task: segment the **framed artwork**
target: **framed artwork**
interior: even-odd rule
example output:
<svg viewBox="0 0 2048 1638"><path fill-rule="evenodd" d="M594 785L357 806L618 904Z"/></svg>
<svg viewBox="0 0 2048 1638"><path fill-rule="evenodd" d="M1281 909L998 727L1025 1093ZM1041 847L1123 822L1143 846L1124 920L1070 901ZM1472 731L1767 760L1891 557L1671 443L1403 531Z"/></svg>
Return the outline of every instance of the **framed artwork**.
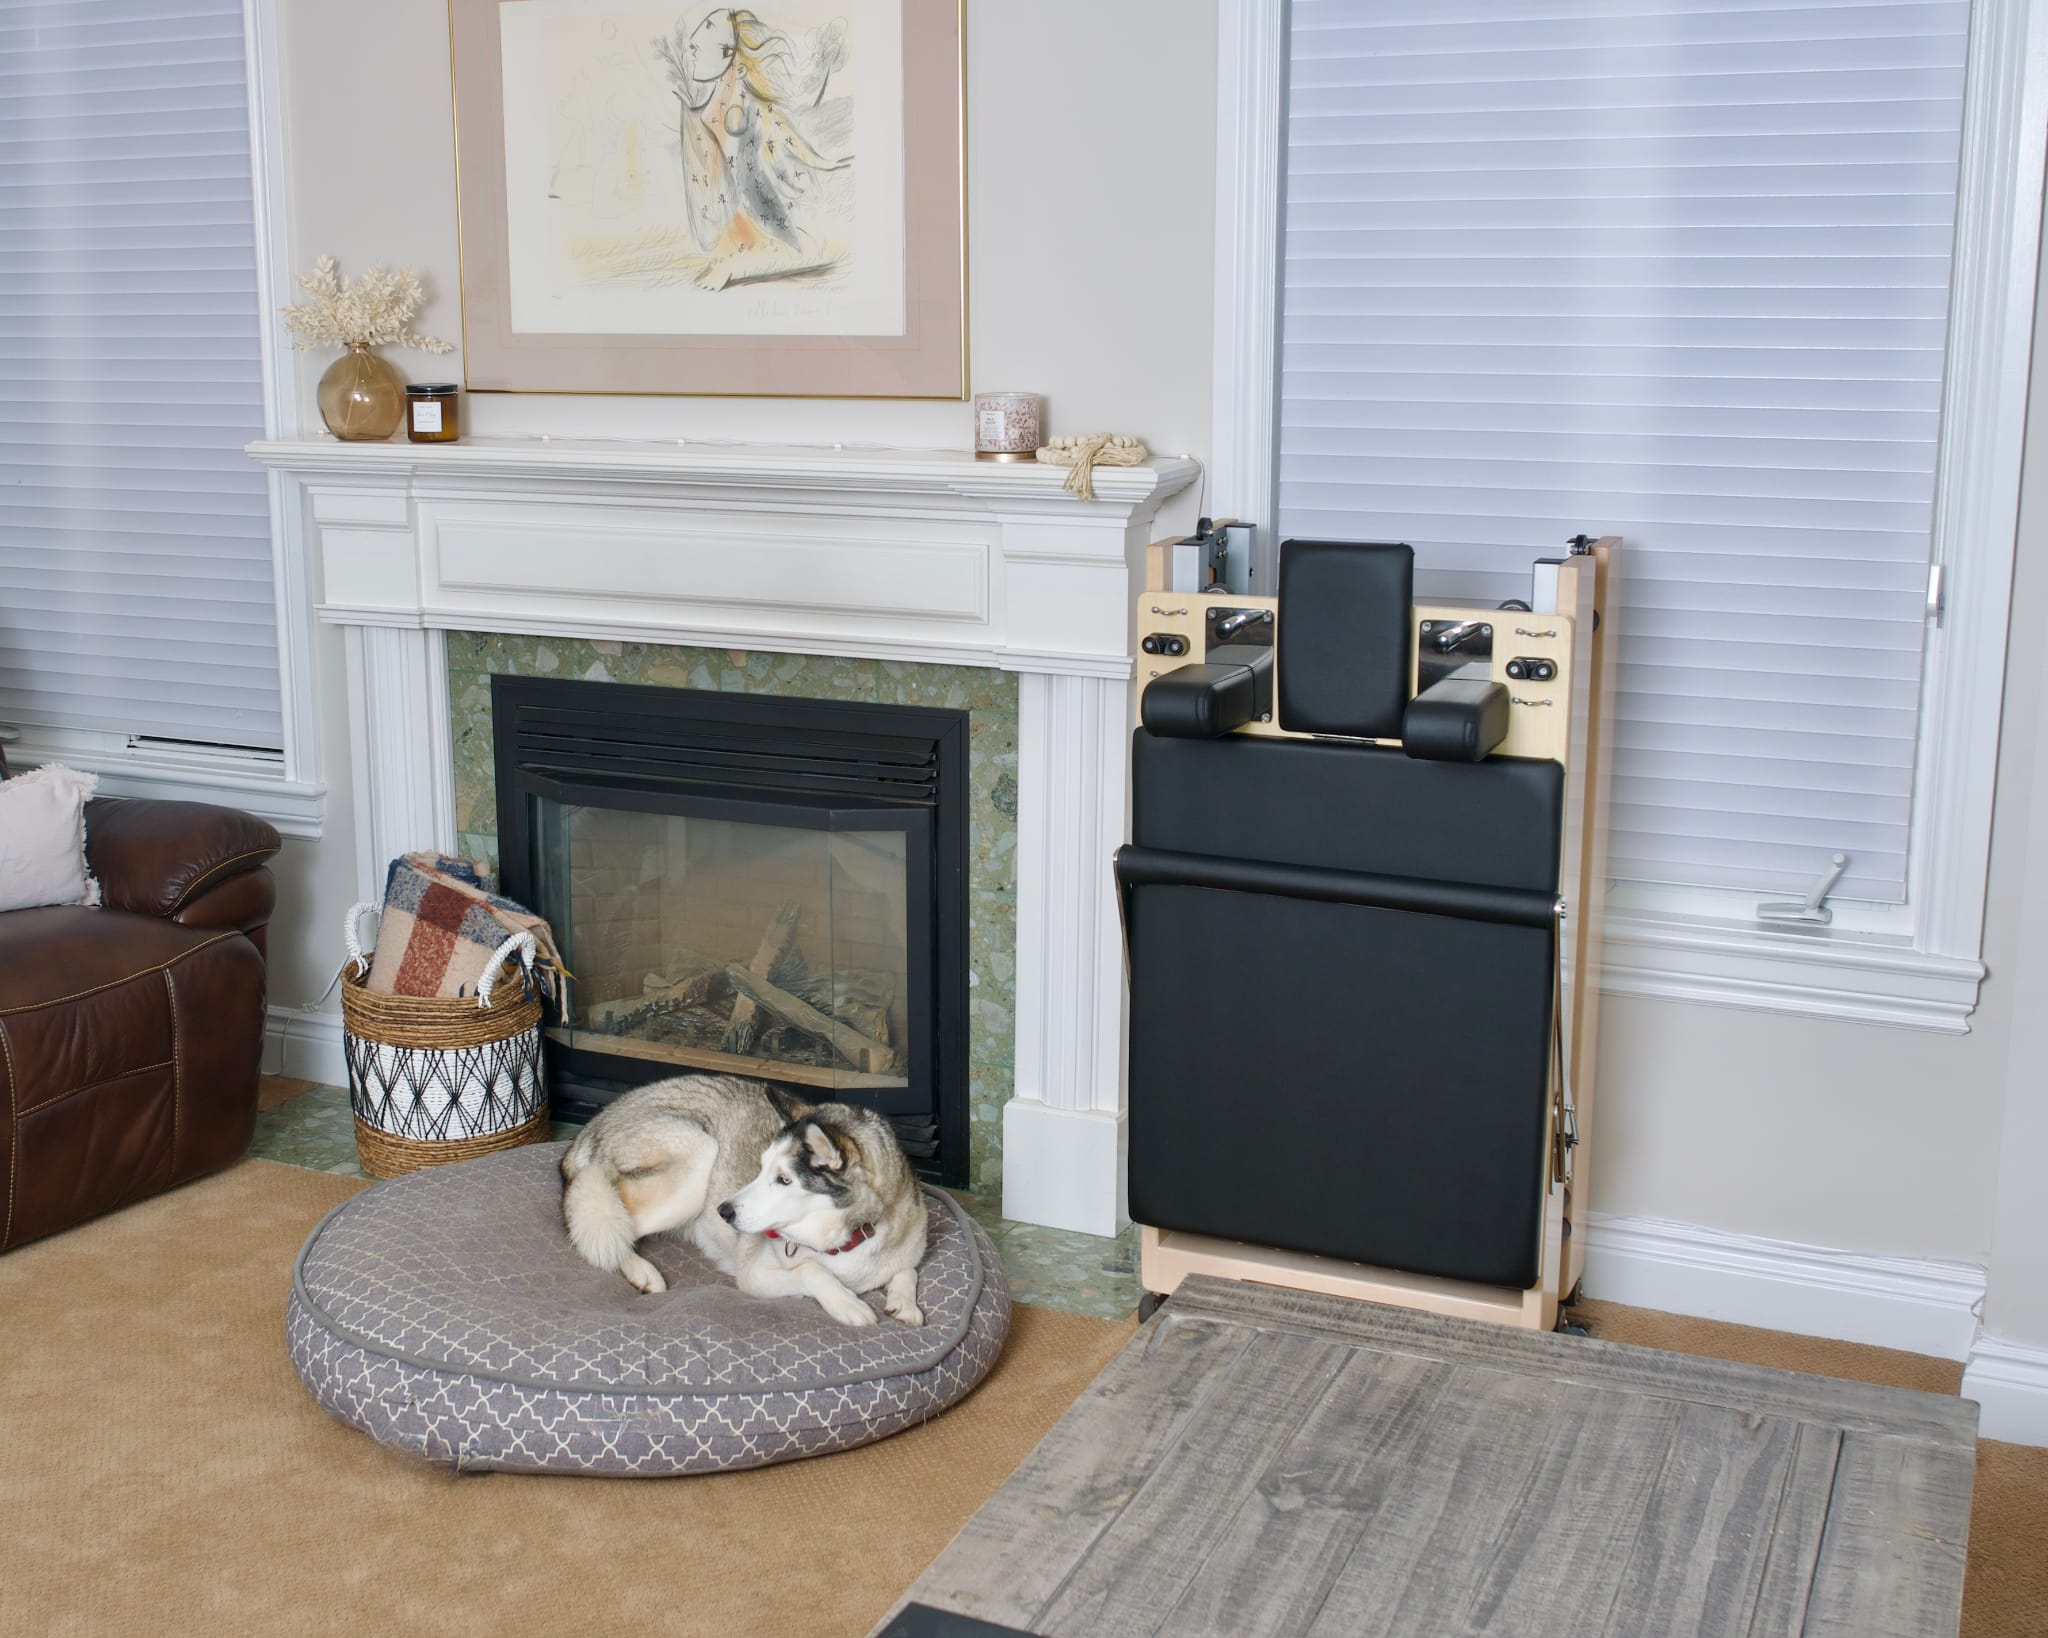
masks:
<svg viewBox="0 0 2048 1638"><path fill-rule="evenodd" d="M757 8L624 0L450 0L466 386L472 391L921 398L963 398L966 388L962 0L758 0Z"/></svg>

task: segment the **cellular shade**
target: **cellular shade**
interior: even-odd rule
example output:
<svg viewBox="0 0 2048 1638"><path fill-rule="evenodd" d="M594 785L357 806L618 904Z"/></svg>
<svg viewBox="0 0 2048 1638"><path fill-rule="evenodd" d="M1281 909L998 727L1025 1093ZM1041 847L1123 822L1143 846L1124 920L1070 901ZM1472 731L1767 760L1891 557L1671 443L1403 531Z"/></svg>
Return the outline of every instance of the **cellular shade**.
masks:
<svg viewBox="0 0 2048 1638"><path fill-rule="evenodd" d="M1418 550L1418 594L1495 602L1525 589L1527 564L1581 531L1625 537L1611 867L1618 878L1711 887L1803 892L1837 849L1852 855L1843 895L1892 902L1905 894L1969 13L1967 0L1904 4L1643 0L1293 0L1287 151L1278 514L1281 535L1409 540Z"/></svg>
<svg viewBox="0 0 2048 1638"><path fill-rule="evenodd" d="M0 721L269 749L282 743L267 478L241 447L264 430L242 11L238 0L0 0L0 497Z"/></svg>

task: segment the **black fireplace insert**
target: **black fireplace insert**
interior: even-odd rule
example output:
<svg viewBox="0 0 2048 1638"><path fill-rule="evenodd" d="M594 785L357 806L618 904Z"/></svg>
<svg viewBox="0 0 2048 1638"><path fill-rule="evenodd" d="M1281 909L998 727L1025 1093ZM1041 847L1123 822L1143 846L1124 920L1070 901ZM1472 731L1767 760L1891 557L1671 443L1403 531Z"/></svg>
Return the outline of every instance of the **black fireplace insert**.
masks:
<svg viewBox="0 0 2048 1638"><path fill-rule="evenodd" d="M572 977L568 1017L549 1022L545 1051L556 1118L585 1120L629 1087L694 1069L760 1076L813 1099L859 1103L887 1115L920 1173L954 1187L967 1182L967 713L961 711L495 675L491 685L502 888L549 919Z"/></svg>

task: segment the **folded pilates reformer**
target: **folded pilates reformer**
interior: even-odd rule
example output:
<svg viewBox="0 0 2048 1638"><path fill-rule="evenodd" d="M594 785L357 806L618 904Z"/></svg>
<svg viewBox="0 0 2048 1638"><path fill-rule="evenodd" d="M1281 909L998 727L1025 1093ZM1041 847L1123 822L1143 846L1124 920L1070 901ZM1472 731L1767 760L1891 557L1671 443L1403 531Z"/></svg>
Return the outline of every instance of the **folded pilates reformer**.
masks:
<svg viewBox="0 0 2048 1638"><path fill-rule="evenodd" d="M1576 539L1568 556L1535 565L1529 594L1497 609L1414 603L1412 551L1406 545L1294 540L1281 547L1278 597L1149 589L1138 604L1140 723L1133 742L1133 840L1115 858L1130 973L1129 1191L1146 1291L1161 1296L1198 1271L1549 1329L1580 1278L1596 1033L1617 539Z"/></svg>

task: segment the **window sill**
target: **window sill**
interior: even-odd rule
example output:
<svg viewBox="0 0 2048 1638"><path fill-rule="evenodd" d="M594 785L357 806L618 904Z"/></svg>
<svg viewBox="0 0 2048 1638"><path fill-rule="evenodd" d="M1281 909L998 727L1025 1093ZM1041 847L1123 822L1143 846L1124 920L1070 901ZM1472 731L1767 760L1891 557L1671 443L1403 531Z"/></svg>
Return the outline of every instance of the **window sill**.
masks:
<svg viewBox="0 0 2048 1638"><path fill-rule="evenodd" d="M1605 926L1602 987L1605 993L1707 1004L1957 1034L1967 1033L1985 969L1981 961L1918 950L1910 938L1841 928L1771 928L1725 920L1641 912L1610 904Z"/></svg>
<svg viewBox="0 0 2048 1638"><path fill-rule="evenodd" d="M9 738L8 761L21 770L51 761L99 775L98 795L192 801L235 807L268 821L284 836L317 840L322 834L325 787L322 783L288 778L281 757L153 744L130 745L113 736L24 727Z"/></svg>

